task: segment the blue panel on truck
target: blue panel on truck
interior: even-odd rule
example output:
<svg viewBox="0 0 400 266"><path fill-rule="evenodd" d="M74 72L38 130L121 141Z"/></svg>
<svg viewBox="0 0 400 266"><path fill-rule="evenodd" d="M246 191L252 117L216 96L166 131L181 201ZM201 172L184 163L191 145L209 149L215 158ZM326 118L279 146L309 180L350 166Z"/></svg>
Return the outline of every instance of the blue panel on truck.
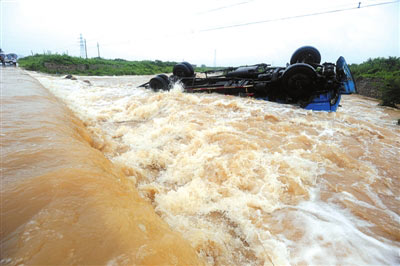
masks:
<svg viewBox="0 0 400 266"><path fill-rule="evenodd" d="M343 94L350 94L355 93L357 92L355 82L351 72L344 58L341 55L337 61L336 65L337 69L337 74L341 81L343 86L342 85L341 92Z"/></svg>
<svg viewBox="0 0 400 266"><path fill-rule="evenodd" d="M337 109L339 105L341 99L341 95L339 93L336 100L333 104L331 101L334 97L331 92L329 92L324 94L319 95L310 103L304 107L306 110L321 111L335 112Z"/></svg>

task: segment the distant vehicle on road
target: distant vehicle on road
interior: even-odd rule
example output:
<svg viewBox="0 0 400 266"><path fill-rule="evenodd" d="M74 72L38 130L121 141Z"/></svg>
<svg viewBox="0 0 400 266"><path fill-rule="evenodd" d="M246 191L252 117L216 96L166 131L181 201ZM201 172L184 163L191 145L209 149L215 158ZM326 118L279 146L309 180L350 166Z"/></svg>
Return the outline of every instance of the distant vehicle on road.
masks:
<svg viewBox="0 0 400 266"><path fill-rule="evenodd" d="M17 65L17 61L18 57L17 55L13 53L10 53L6 55L5 56L4 64L3 65L7 64L11 64L15 66Z"/></svg>
<svg viewBox="0 0 400 266"><path fill-rule="evenodd" d="M173 75L169 76L162 74L156 76L146 83L139 86L155 90L169 90L175 82L182 83L185 92L194 93L201 92L243 96L290 104L296 104L306 109L321 111L336 111L339 105L342 94L351 94L356 92L356 86L348 65L343 57L339 57L336 63L321 63L321 55L315 47L305 46L296 50L291 57L290 62L286 67L272 67L268 64L259 64L248 66L233 67L203 72L197 75L191 64L184 62L175 65L173 69Z"/></svg>

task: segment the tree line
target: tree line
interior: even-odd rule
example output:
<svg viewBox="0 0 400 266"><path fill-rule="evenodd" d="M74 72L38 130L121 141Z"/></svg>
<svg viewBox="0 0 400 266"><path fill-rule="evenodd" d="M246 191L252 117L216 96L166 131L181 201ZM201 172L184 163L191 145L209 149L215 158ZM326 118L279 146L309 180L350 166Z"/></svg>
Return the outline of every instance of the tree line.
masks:
<svg viewBox="0 0 400 266"><path fill-rule="evenodd" d="M88 75L148 75L160 73L171 73L174 65L178 63L175 62L165 62L158 60L152 61L148 60L138 61L129 61L122 59L111 59L95 58L85 59L78 57L74 57L66 55L50 54L36 54L38 55L29 56L19 59L18 62L19 66L25 69L35 71L53 74L65 74Z"/></svg>
<svg viewBox="0 0 400 266"><path fill-rule="evenodd" d="M396 107L396 105L400 104L400 57L390 57L386 58L382 58L368 59L367 61L360 64L351 64L350 68L355 79L366 78L377 79L382 80L384 85L378 88L381 92L381 105L393 107Z"/></svg>

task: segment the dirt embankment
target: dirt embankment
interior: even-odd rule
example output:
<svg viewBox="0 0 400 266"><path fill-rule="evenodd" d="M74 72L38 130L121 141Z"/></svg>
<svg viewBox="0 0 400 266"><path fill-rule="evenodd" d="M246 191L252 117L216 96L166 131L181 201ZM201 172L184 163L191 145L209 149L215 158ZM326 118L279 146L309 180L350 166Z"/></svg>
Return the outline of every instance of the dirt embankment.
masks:
<svg viewBox="0 0 400 266"><path fill-rule="evenodd" d="M359 94L365 96L377 99L380 99L382 95L380 88L384 86L384 82L382 79L376 78L370 78L358 77L356 80L357 90Z"/></svg>
<svg viewBox="0 0 400 266"><path fill-rule="evenodd" d="M65 72L78 71L94 70L98 69L107 68L118 68L118 67L113 65L97 64L89 65L91 64L69 64L71 65L52 63L47 62L43 64L45 65L44 66L51 71Z"/></svg>
<svg viewBox="0 0 400 266"><path fill-rule="evenodd" d="M61 64L49 63L48 62L44 63L44 65L46 68L52 71L74 71L78 70L80 71L84 71L88 69L88 66L83 64L75 65L71 65Z"/></svg>

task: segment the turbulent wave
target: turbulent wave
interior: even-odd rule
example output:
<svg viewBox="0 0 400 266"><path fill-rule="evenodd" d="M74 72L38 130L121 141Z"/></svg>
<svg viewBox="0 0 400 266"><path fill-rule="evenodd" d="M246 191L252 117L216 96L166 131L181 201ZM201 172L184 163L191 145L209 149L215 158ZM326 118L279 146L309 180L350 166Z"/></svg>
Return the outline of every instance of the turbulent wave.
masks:
<svg viewBox="0 0 400 266"><path fill-rule="evenodd" d="M153 207L141 198L131 181L99 151L93 148L93 143L90 136L79 119L35 80L13 68L1 68L0 86L2 90L1 127L1 144L0 239L0 265L131 265L135 264L144 265L195 265L203 263L188 242L178 233L174 232L155 213Z"/></svg>
<svg viewBox="0 0 400 266"><path fill-rule="evenodd" d="M400 182L400 131L395 121L400 115L396 110L380 107L372 100L358 96L344 96L340 110L335 113L305 111L295 106L285 105L253 99L211 94L185 94L179 86L168 92L153 92L137 87L150 77L82 77L75 81L36 73L30 73L72 110L84 123L93 138L94 146L105 154L112 162L123 170L145 200L152 204L157 214L174 230L182 234L207 264L227 265L342 264L399 264L400 240L399 192ZM84 82L88 78L91 84Z"/></svg>

